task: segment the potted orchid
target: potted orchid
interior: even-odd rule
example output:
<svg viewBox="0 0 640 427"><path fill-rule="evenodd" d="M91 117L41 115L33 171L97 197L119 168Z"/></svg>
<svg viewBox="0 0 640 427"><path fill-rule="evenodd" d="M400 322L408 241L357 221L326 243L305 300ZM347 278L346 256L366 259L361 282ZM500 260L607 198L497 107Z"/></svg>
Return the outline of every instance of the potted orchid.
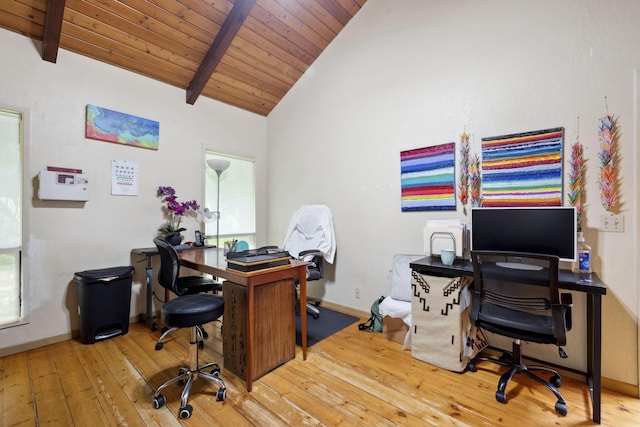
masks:
<svg viewBox="0 0 640 427"><path fill-rule="evenodd" d="M196 213L200 207L198 203L194 200L179 203L174 188L167 186L160 186L157 190L157 196L166 204L163 208L168 218L166 223L159 227L158 232L158 236L162 237L173 245L179 245L182 239L181 232L187 229L179 226L183 216L190 213Z"/></svg>

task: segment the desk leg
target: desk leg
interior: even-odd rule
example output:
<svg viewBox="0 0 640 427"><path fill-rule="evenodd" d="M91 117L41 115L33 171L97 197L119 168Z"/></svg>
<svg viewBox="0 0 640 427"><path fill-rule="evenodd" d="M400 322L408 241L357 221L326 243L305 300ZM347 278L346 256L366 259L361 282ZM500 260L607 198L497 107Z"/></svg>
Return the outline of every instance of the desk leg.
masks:
<svg viewBox="0 0 640 427"><path fill-rule="evenodd" d="M252 391L253 373L253 340L255 329L254 330L255 314L255 305L254 286L251 284L247 284L247 337L246 344L247 348L246 355L246 385L248 393Z"/></svg>
<svg viewBox="0 0 640 427"><path fill-rule="evenodd" d="M298 274L300 297L300 307L301 329L301 342L302 346L303 360L306 360L307 356L307 322L306 307L307 291L306 270L306 266L302 266L298 268L297 276Z"/></svg>
<svg viewBox="0 0 640 427"><path fill-rule="evenodd" d="M150 323L150 327L152 331L157 330L157 326L154 320L153 315L153 293L152 284L153 276L152 257L147 255L146 280L146 292L145 296L146 300L146 318L144 319L145 323Z"/></svg>
<svg viewBox="0 0 640 427"><path fill-rule="evenodd" d="M601 390L602 384L601 375L602 325L602 315L601 296L597 294L587 294L587 343L588 347L587 358L588 369L587 381L591 391L592 404L593 422L601 424Z"/></svg>

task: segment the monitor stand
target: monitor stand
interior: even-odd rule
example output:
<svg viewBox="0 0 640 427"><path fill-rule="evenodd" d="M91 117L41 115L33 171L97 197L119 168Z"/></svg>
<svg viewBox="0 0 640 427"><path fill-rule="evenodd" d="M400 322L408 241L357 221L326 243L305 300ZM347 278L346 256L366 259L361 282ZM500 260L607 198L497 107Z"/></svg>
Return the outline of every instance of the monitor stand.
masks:
<svg viewBox="0 0 640 427"><path fill-rule="evenodd" d="M539 271L543 269L543 267L538 265L530 264L515 262L496 262L496 265L500 267L513 269L520 270L535 271Z"/></svg>

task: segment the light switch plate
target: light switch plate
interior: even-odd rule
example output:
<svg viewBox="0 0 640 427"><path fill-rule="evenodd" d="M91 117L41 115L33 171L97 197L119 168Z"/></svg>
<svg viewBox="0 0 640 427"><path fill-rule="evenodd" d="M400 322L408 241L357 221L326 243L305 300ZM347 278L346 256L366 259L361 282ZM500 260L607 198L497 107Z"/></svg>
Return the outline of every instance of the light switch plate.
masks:
<svg viewBox="0 0 640 427"><path fill-rule="evenodd" d="M624 232L624 224L623 215L621 214L606 213L600 216L600 227L601 231L608 232Z"/></svg>

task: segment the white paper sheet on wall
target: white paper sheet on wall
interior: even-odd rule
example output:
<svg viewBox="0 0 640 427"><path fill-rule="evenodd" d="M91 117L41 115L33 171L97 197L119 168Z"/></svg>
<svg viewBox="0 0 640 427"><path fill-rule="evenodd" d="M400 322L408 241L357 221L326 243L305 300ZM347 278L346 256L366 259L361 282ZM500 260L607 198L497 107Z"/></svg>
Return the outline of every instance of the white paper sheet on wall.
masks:
<svg viewBox="0 0 640 427"><path fill-rule="evenodd" d="M138 196L138 163L134 162L119 160L112 160L112 195Z"/></svg>

